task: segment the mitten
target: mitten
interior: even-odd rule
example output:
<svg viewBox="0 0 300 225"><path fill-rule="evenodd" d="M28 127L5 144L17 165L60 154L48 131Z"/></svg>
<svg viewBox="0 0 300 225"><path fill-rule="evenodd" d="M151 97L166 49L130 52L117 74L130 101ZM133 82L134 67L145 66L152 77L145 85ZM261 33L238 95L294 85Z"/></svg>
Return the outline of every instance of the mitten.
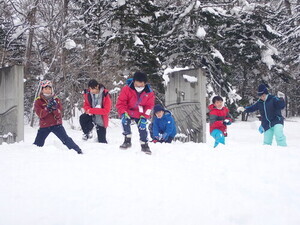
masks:
<svg viewBox="0 0 300 225"><path fill-rule="evenodd" d="M224 125L231 125L231 123L229 119L225 119L223 122Z"/></svg>
<svg viewBox="0 0 300 225"><path fill-rule="evenodd" d="M147 123L147 119L143 116L141 116L138 122L138 128L141 130L145 130L146 128Z"/></svg>
<svg viewBox="0 0 300 225"><path fill-rule="evenodd" d="M237 112L244 112L245 110L245 108L243 107L238 107L237 110Z"/></svg>

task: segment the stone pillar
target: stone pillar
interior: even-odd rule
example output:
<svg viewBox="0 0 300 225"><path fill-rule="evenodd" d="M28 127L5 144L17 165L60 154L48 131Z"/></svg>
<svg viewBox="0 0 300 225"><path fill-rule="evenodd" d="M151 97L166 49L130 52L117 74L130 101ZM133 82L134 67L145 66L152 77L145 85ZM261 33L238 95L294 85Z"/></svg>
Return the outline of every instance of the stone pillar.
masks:
<svg viewBox="0 0 300 225"><path fill-rule="evenodd" d="M167 85L165 104L167 109L171 111L176 121L178 134L181 134L182 138L178 138L183 141L206 142L206 107L207 109L206 100L206 77L204 72L200 69L194 69L190 70L184 70L173 72L169 75L169 81Z"/></svg>
<svg viewBox="0 0 300 225"><path fill-rule="evenodd" d="M3 142L12 143L16 141L18 142L24 140L24 77L24 70L23 66L12 66L10 67L0 68L0 145Z"/></svg>

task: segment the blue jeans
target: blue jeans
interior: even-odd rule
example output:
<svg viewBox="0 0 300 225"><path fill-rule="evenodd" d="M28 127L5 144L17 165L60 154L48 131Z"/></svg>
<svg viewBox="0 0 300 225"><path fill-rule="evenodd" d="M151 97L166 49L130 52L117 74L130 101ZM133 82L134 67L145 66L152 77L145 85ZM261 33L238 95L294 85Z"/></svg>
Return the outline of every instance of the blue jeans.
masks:
<svg viewBox="0 0 300 225"><path fill-rule="evenodd" d="M276 124L276 125L272 127L266 131L264 133L264 144L267 145L272 145L273 137L275 134L275 138L278 146L287 146L286 142L286 138L284 134L283 133L283 125L281 124Z"/></svg>
<svg viewBox="0 0 300 225"><path fill-rule="evenodd" d="M132 134L131 129L131 119L127 119L126 124L122 123L123 129L123 135L127 136L128 135ZM147 129L142 129L138 128L140 137L140 141L143 142L148 142L148 137L147 139L148 134ZM136 123L137 125L139 121L139 120L140 119L133 118L133 119Z"/></svg>
<svg viewBox="0 0 300 225"><path fill-rule="evenodd" d="M78 150L80 149L78 145L68 136L63 126L61 125L56 125L54 126L42 128L39 128L37 135L33 144L34 144L40 147L44 146L45 140L52 131L62 142L65 145L70 149Z"/></svg>

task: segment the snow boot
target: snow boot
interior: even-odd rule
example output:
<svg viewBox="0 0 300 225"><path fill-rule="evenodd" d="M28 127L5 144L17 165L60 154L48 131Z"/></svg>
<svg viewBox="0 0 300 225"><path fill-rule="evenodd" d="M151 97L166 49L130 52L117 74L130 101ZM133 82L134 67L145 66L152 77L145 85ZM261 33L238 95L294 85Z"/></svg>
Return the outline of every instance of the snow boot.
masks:
<svg viewBox="0 0 300 225"><path fill-rule="evenodd" d="M82 139L86 141L87 140L92 138L93 136L92 130L91 132L87 133L88 134L83 134Z"/></svg>
<svg viewBox="0 0 300 225"><path fill-rule="evenodd" d="M88 141L88 134L83 134L82 136L82 140L86 141L87 139Z"/></svg>
<svg viewBox="0 0 300 225"><path fill-rule="evenodd" d="M130 148L132 144L131 143L131 137L126 137L126 135L123 143L124 144L120 145L121 150L122 149L125 149Z"/></svg>
<svg viewBox="0 0 300 225"><path fill-rule="evenodd" d="M151 155L152 153L150 150L149 145L148 147L148 143L144 143L146 144L141 144L141 151L142 151L147 154Z"/></svg>
<svg viewBox="0 0 300 225"><path fill-rule="evenodd" d="M73 149L79 154L83 154L82 150L79 148L75 148L77 149Z"/></svg>

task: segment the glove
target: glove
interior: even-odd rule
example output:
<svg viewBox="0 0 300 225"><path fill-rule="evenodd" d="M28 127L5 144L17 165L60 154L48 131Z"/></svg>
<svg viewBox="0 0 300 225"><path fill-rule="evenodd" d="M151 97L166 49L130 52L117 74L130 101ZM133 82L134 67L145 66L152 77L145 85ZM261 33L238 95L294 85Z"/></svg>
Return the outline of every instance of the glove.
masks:
<svg viewBox="0 0 300 225"><path fill-rule="evenodd" d="M157 139L153 139L151 142L156 143L159 141Z"/></svg>
<svg viewBox="0 0 300 225"><path fill-rule="evenodd" d="M147 123L147 119L143 116L141 116L138 122L138 128L141 130L145 130L146 128Z"/></svg>
<svg viewBox="0 0 300 225"><path fill-rule="evenodd" d="M168 138L169 136L166 132L162 134L162 140L166 141Z"/></svg>
<svg viewBox="0 0 300 225"><path fill-rule="evenodd" d="M225 119L223 122L224 125L231 125L231 121L229 119Z"/></svg>
<svg viewBox="0 0 300 225"><path fill-rule="evenodd" d="M55 99L52 99L48 101L47 107L48 111L52 112L52 111L57 109L57 103Z"/></svg>
<svg viewBox="0 0 300 225"><path fill-rule="evenodd" d="M244 112L246 109L243 107L239 107L237 108L237 112L241 113L239 112Z"/></svg>
<svg viewBox="0 0 300 225"><path fill-rule="evenodd" d="M264 129L261 125L258 129L258 130L261 134L264 133Z"/></svg>
<svg viewBox="0 0 300 225"><path fill-rule="evenodd" d="M131 118L130 117L126 111L125 113L123 113L121 118L122 122L122 124L126 126L127 124L128 126L128 122L129 123Z"/></svg>
<svg viewBox="0 0 300 225"><path fill-rule="evenodd" d="M279 91L277 93L278 98L283 98L284 99L285 98L285 94Z"/></svg>

